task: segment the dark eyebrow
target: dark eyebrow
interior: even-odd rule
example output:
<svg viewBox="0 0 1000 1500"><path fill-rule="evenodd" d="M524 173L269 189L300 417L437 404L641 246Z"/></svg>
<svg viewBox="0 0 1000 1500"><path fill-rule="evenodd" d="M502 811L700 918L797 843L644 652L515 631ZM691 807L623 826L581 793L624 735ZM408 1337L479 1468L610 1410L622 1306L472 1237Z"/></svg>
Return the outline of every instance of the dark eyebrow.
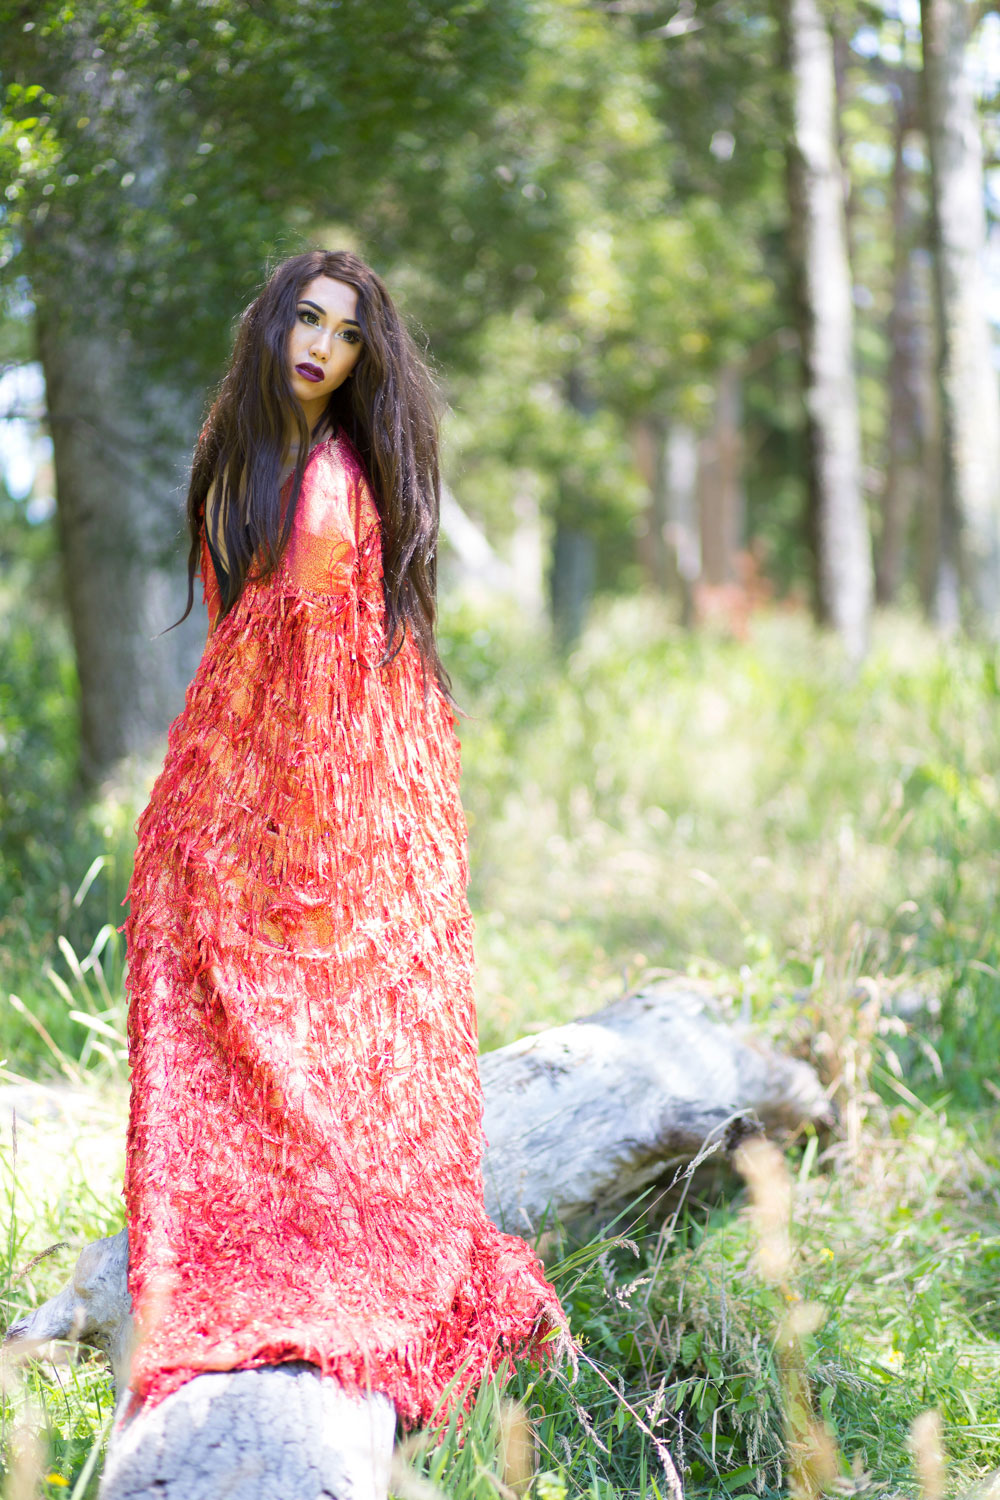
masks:
<svg viewBox="0 0 1000 1500"><path fill-rule="evenodd" d="M304 305L310 307L324 317L328 310L308 299L303 299L300 299L300 305ZM360 325L355 319L340 319L341 322L360 329Z"/></svg>

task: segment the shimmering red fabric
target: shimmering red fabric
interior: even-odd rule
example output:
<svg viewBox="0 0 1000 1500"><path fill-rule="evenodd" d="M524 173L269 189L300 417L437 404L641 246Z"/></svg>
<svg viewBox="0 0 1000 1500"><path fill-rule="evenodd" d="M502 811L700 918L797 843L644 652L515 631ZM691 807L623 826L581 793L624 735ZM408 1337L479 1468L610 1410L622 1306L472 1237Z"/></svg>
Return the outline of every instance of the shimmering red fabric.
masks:
<svg viewBox="0 0 1000 1500"><path fill-rule="evenodd" d="M359 460L343 437L328 439L310 455L289 550L271 579L251 583L216 629L219 598L206 548L202 573L212 629L183 711L170 728L165 765L141 819L127 923L131 1097L125 1188L130 1244L129 1284L141 1336L130 1380L135 1399L155 1403L197 1373L305 1359L353 1390L385 1391L407 1427L428 1422L446 1384L463 1369L446 1412L505 1354L546 1361L565 1317L536 1257L522 1240L497 1231L483 1210L482 1135L465 823L459 797L460 753L450 708L433 680L424 705L418 652L411 637L391 667L378 667L384 644L379 518Z"/></svg>

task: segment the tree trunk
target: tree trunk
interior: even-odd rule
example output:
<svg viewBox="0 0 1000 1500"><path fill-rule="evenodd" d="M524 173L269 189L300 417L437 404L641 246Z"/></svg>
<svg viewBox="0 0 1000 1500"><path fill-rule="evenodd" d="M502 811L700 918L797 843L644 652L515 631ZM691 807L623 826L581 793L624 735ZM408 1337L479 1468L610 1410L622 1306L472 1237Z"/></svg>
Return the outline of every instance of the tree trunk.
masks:
<svg viewBox="0 0 1000 1500"><path fill-rule="evenodd" d="M734 583L737 578L737 555L743 545L745 524L745 496L743 488L742 447L742 371L739 365L730 362L718 372L712 427L701 443L701 461L699 465L699 512L702 568L701 579L709 585L718 586Z"/></svg>
<svg viewBox="0 0 1000 1500"><path fill-rule="evenodd" d="M817 566L817 601L820 618L839 632L850 660L860 661L867 648L873 589L871 549L862 493L860 429L853 358L852 288L847 246L842 171L836 147L835 90L832 41L817 0L782 0L780 11L793 95L793 124L788 143L789 247L796 288L804 367L810 505Z"/></svg>
<svg viewBox="0 0 1000 1500"><path fill-rule="evenodd" d="M943 454L941 558L945 602L959 581L971 622L995 639L1000 638L1000 396L992 355L984 266L986 239L982 144L967 55L971 9L965 0L921 0L925 120L931 167L931 212Z"/></svg>
<svg viewBox="0 0 1000 1500"><path fill-rule="evenodd" d="M667 517L667 502L665 464L665 424L658 415L649 413L633 422L630 432L635 465L647 489L647 508L637 540L638 559L649 586L656 592L665 595L672 592L672 572L666 535Z"/></svg>
<svg viewBox="0 0 1000 1500"><path fill-rule="evenodd" d="M912 267L914 283L919 297L919 326L921 337L918 384L923 439L921 453L923 503L920 512L917 537L919 590L922 608L928 619L945 629L957 630L960 620L956 567L942 567L944 549L942 542L944 479L941 384L938 376L933 283L935 271L929 255L925 261L915 262ZM949 554L954 559L954 547Z"/></svg>
<svg viewBox="0 0 1000 1500"><path fill-rule="evenodd" d="M698 522L698 440L695 431L688 424L675 420L668 427L664 457L666 513L666 540L671 564L676 576L681 605L682 624L687 628L693 626L695 615L694 590L702 571L701 545Z"/></svg>
<svg viewBox="0 0 1000 1500"><path fill-rule="evenodd" d="M596 566L596 547L593 537L586 531L557 515L552 554L550 578L550 600L555 639L561 649L566 650L577 640L584 626L593 592Z"/></svg>
<svg viewBox="0 0 1000 1500"><path fill-rule="evenodd" d="M81 771L90 784L107 775L123 757L148 753L161 740L171 719L179 712L204 639L205 627L197 592L192 614L182 627L155 638L182 615L186 592L182 497L188 458L197 430L197 405L174 390L140 376L140 365L129 345L108 332L73 330L62 296L36 285L38 344L46 380L48 415L53 441L59 528L66 592L80 684Z"/></svg>
<svg viewBox="0 0 1000 1500"><path fill-rule="evenodd" d="M649 501L644 532L640 536L639 557L652 587L677 601L682 625L688 629L694 622L694 586L702 574L702 561L698 519L699 444L695 431L689 425L650 414L633 427L633 445L637 467L649 487Z"/></svg>
<svg viewBox="0 0 1000 1500"><path fill-rule="evenodd" d="M689 628L694 618L693 586L701 574L701 551L697 525L698 439L691 428L649 413L633 424L632 437L636 466L648 487L649 497L643 529L638 540L638 557L652 589L678 602L682 625Z"/></svg>
<svg viewBox="0 0 1000 1500"><path fill-rule="evenodd" d="M10 58L13 78L36 83L36 70L53 88L64 114L87 116L90 148L133 163L134 189L126 199L110 173L92 181L88 191L62 193L37 207L24 226L23 254L33 298L38 354L45 374L47 411L53 444L59 533L67 601L80 685L81 772L89 784L103 779L124 756L144 755L157 745L180 708L206 632L200 607L183 626L154 640L183 613L186 589L182 504L190 455L198 431L201 392L153 370L145 338L128 326L128 289L143 285L158 252L137 239L135 214L162 205L168 166L154 94L95 43L101 25L83 8L76 25L48 44L26 28ZM116 214L128 220L120 233Z"/></svg>
<svg viewBox="0 0 1000 1500"><path fill-rule="evenodd" d="M582 632L595 586L597 555L595 539L583 520L588 511L590 498L587 492L585 472L572 464L564 464L559 479L549 583L549 595L554 638L560 650L568 650ZM566 398L570 406L585 419L594 415L597 404L584 376L578 368L574 367L567 372L564 383Z"/></svg>
<svg viewBox="0 0 1000 1500"><path fill-rule="evenodd" d="M841 164L845 225L845 239L849 264L856 264L856 244L858 197L853 179L843 165L846 160L848 143L844 126L844 113L850 107L849 70L852 54L851 40L854 29L854 17L850 13L842 19L831 4L825 12L831 37L834 87L834 141L837 158Z"/></svg>
<svg viewBox="0 0 1000 1500"><path fill-rule="evenodd" d="M892 300L888 328L889 350L889 407L882 502L882 525L877 557L876 598L880 604L894 603L905 575L912 517L920 510L925 483L922 461L925 446L920 393L923 335L916 304L913 257L918 228L910 200L910 177L905 158L906 141L915 121L913 74L901 72L901 93L896 96L892 193L893 269Z"/></svg>

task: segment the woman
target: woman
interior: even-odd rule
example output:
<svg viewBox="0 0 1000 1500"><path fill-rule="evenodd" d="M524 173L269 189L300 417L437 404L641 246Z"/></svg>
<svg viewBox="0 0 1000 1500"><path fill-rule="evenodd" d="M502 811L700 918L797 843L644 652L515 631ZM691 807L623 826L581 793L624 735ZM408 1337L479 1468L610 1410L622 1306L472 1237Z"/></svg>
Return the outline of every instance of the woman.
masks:
<svg viewBox="0 0 1000 1500"><path fill-rule="evenodd" d="M530 1247L494 1228L483 1211L481 1110L464 819L449 684L434 645L438 475L436 427L425 369L380 279L351 253L314 252L285 261L242 317L231 366L196 446L188 503L191 538L188 611L200 566L210 625L204 655L169 738L166 762L142 818L127 921L132 1087L125 1188L130 1244L130 1287L140 1337L130 1383L134 1401L156 1402L197 1373L306 1359L353 1391L386 1392L406 1427L431 1421L447 1383L461 1371L446 1409L505 1354L543 1358L566 1337L565 1316Z"/></svg>

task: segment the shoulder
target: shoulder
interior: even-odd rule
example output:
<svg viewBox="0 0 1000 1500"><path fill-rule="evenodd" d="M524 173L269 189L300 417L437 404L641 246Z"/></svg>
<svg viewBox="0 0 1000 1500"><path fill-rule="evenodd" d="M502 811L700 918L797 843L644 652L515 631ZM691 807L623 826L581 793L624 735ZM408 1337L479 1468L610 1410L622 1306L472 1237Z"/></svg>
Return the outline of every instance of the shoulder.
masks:
<svg viewBox="0 0 1000 1500"><path fill-rule="evenodd" d="M380 528L380 518L372 484L364 461L356 446L342 429L330 443L331 461L341 468L349 495L355 534L360 540L369 532Z"/></svg>
<svg viewBox="0 0 1000 1500"><path fill-rule="evenodd" d="M337 451L337 445L331 438L314 450L306 464L301 487L294 526L296 532L322 536L334 535L349 536L353 533L354 488L351 472ZM291 483L289 478L284 487L286 497Z"/></svg>
<svg viewBox="0 0 1000 1500"><path fill-rule="evenodd" d="M371 482L363 459L358 449L346 433L341 429L329 442L329 449L335 461L339 463L354 484L371 492Z"/></svg>
<svg viewBox="0 0 1000 1500"><path fill-rule="evenodd" d="M289 560L293 573L304 556L315 553L314 543L321 540L328 547L336 547L338 565L347 561L349 555L368 553L379 530L379 517L361 459L353 445L341 434L326 440L313 450L306 464L293 523ZM290 491L288 480L282 497L286 502Z"/></svg>

